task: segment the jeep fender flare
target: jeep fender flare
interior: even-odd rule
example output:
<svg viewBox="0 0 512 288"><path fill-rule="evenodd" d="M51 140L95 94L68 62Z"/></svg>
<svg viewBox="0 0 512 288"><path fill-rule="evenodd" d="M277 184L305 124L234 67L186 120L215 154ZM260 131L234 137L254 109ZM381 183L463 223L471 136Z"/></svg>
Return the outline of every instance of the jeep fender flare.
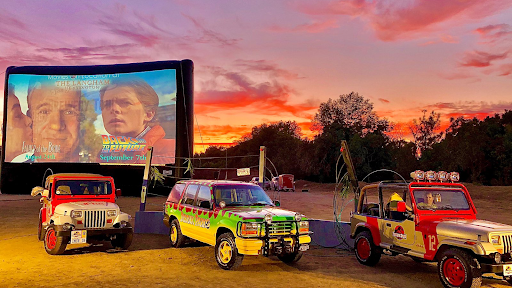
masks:
<svg viewBox="0 0 512 288"><path fill-rule="evenodd" d="M217 228L215 233L216 237L216 238L222 234L228 232L232 233L235 237L237 233L237 232L229 228L225 225L219 225Z"/></svg>
<svg viewBox="0 0 512 288"><path fill-rule="evenodd" d="M440 255L447 249L454 247L462 249L469 252L473 255L486 255L486 251L481 243L469 244L464 241L449 239L445 239L447 240L444 240L439 243L437 251L434 257L434 259L439 259Z"/></svg>
<svg viewBox="0 0 512 288"><path fill-rule="evenodd" d="M380 246L380 236L378 228L366 222L361 222L357 224L354 230L354 232L351 236L351 238L355 238L357 234L363 231L363 230L367 230L370 231L371 235L372 235L373 241L376 246Z"/></svg>
<svg viewBox="0 0 512 288"><path fill-rule="evenodd" d="M70 216L54 215L50 218L50 224L57 225L63 225L67 223L73 224L73 220Z"/></svg>
<svg viewBox="0 0 512 288"><path fill-rule="evenodd" d="M119 223L123 221L128 222L129 222L130 218L130 215L126 213L122 212L120 212L118 216L114 219L113 224Z"/></svg>

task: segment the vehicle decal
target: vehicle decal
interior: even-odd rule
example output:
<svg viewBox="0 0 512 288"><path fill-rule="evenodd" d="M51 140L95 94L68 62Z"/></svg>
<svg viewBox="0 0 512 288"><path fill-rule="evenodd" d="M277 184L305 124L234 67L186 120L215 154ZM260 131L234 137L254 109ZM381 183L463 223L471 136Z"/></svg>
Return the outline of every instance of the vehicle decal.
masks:
<svg viewBox="0 0 512 288"><path fill-rule="evenodd" d="M417 231L420 231L423 239L423 243L425 250L424 258L430 260L434 258L436 253L438 249L439 241L437 234L437 226L440 222L435 221L427 223L422 223L417 227Z"/></svg>
<svg viewBox="0 0 512 288"><path fill-rule="evenodd" d="M182 223L186 223L203 228L209 229L210 227L210 219L200 218L199 215L183 215L181 219Z"/></svg>
<svg viewBox="0 0 512 288"><path fill-rule="evenodd" d="M376 245L380 245L381 241L381 239L378 227L378 219L375 217L367 216L367 222L369 226L374 242Z"/></svg>
<svg viewBox="0 0 512 288"><path fill-rule="evenodd" d="M407 239L407 235L406 235L404 230L402 226L398 225L399 226L396 226L393 233L393 237L394 237L400 240L405 240Z"/></svg>

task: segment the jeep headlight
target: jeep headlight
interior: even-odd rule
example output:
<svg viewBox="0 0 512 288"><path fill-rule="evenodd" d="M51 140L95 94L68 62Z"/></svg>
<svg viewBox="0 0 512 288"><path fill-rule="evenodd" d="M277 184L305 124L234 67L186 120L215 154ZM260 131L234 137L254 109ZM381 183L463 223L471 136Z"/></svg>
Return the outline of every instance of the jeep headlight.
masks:
<svg viewBox="0 0 512 288"><path fill-rule="evenodd" d="M264 221L268 224L270 224L272 221L272 215L270 214L266 214L264 217Z"/></svg>
<svg viewBox="0 0 512 288"><path fill-rule="evenodd" d="M310 232L309 231L309 221L300 221L299 224L299 234L306 233Z"/></svg>
<svg viewBox="0 0 512 288"><path fill-rule="evenodd" d="M495 252L497 253L494 253L494 260L497 264L501 263L502 257L500 253L499 252Z"/></svg>
<svg viewBox="0 0 512 288"><path fill-rule="evenodd" d="M107 216L109 217L113 217L117 215L117 210L107 210Z"/></svg>
<svg viewBox="0 0 512 288"><path fill-rule="evenodd" d="M491 243L495 245L499 245L501 244L500 241L500 236L498 235L493 235L495 236L491 236Z"/></svg>
<svg viewBox="0 0 512 288"><path fill-rule="evenodd" d="M81 218L82 216L82 211L76 210L72 210L70 214L71 218Z"/></svg>
<svg viewBox="0 0 512 288"><path fill-rule="evenodd" d="M259 232L260 230L261 224L252 222L245 222L247 223L242 223L240 232L241 236L247 237L251 237L251 236L255 237L259 236Z"/></svg>

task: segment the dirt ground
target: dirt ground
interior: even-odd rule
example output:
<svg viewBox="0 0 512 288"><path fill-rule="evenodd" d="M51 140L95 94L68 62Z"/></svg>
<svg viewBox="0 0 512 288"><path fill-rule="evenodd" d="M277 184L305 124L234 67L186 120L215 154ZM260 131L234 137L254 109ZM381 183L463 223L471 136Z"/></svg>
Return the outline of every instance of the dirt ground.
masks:
<svg viewBox="0 0 512 288"><path fill-rule="evenodd" d="M170 248L167 235L135 234L132 246L126 251L113 250L109 244L89 246L69 246L64 255L50 256L44 250L42 243L36 237L39 203L38 199L25 195L0 194L0 287L202 287L238 287L242 286L261 287L404 287L412 288L429 287L442 287L436 272L436 265L431 263L417 263L405 256L383 256L377 267L367 267L359 264L351 251L313 246L297 264L291 266L284 264L274 257L249 256L244 259L241 267L235 271L223 271L215 263L213 247L193 243L179 249ZM311 218L333 220L333 184L320 184L297 181L297 191L308 188L308 192L280 192L280 201L283 208L301 212ZM479 213L479 218L512 225L512 214L509 207L512 207L512 187L487 187L467 184ZM139 197L120 197L118 203L123 211L135 216L139 208ZM165 197L149 197L146 210L161 210ZM511 287L502 280L484 278L482 287ZM353 206L349 205L342 215L342 221L349 221L349 212Z"/></svg>

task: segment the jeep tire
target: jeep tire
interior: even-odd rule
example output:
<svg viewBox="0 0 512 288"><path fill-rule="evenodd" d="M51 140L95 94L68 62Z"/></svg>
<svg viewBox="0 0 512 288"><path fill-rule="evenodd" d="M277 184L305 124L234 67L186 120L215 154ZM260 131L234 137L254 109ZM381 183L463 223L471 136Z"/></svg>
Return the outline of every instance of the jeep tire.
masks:
<svg viewBox="0 0 512 288"><path fill-rule="evenodd" d="M230 270L235 269L241 265L244 255L238 253L238 252L233 234L231 232L227 232L220 235L217 239L215 247L215 256L217 263L219 267L225 270Z"/></svg>
<svg viewBox="0 0 512 288"><path fill-rule="evenodd" d="M64 252L69 241L69 237L61 236L57 236L57 232L54 226L52 225L46 229L46 232L44 238L44 246L47 253L51 255L58 255L63 253Z"/></svg>
<svg viewBox="0 0 512 288"><path fill-rule="evenodd" d="M457 287L464 288L475 288L480 287L482 280L481 271L477 268L478 264L474 258L470 254L463 250L455 248L451 248L442 253L441 257L438 263L438 272L441 282L444 287L451 288Z"/></svg>
<svg viewBox="0 0 512 288"><path fill-rule="evenodd" d="M171 246L175 248L179 248L183 246L186 240L186 236L182 234L179 222L177 219L173 219L171 222L169 234L169 240L171 244Z"/></svg>
<svg viewBox="0 0 512 288"><path fill-rule="evenodd" d="M119 249L125 250L129 248L133 240L133 229L131 229L131 231L127 233L121 234L117 234L115 238L111 240L111 244L114 248ZM131 224L127 223L126 224L125 228L131 228Z"/></svg>
<svg viewBox="0 0 512 288"><path fill-rule="evenodd" d="M354 249L357 260L362 264L368 266L375 266L379 261L381 257L381 253L378 247L374 244L373 239L371 234L369 230L365 230L357 234L355 241Z"/></svg>
<svg viewBox="0 0 512 288"><path fill-rule="evenodd" d="M303 252L301 251L297 251L289 253L284 253L276 256L283 262L289 264L298 262L302 257L303 256Z"/></svg>

